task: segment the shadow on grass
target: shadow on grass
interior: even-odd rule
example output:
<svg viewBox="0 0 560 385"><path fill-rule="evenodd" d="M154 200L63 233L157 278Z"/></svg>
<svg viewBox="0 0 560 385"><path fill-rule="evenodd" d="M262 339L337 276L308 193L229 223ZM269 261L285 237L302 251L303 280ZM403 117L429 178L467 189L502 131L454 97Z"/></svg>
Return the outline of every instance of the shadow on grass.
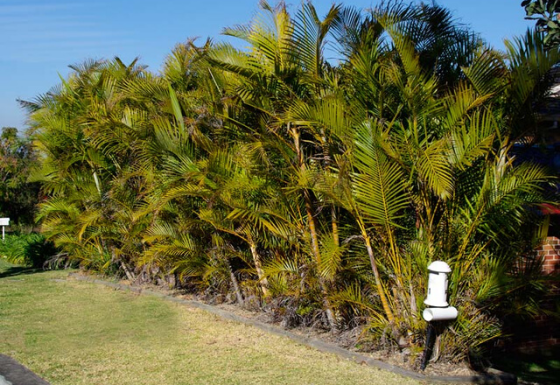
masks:
<svg viewBox="0 0 560 385"><path fill-rule="evenodd" d="M509 355L505 355L496 359L495 367L499 369L516 375L520 379L520 383L526 382L535 383L546 385L558 384L560 380L560 347L556 347L545 352L541 352L538 354L524 354L518 353Z"/></svg>
<svg viewBox="0 0 560 385"><path fill-rule="evenodd" d="M10 277L33 274L43 272L43 270L41 269L29 267L19 266L8 266L10 267L5 267L1 269L0 270L0 279Z"/></svg>

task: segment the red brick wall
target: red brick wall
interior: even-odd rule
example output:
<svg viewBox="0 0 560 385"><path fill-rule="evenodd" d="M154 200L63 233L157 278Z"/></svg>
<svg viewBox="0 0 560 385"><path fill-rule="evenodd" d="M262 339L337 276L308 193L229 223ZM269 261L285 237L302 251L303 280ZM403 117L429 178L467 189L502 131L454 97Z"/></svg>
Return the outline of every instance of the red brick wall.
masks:
<svg viewBox="0 0 560 385"><path fill-rule="evenodd" d="M514 346L519 350L527 352L534 352L560 345L560 328L556 318L548 315L537 316L537 317L523 325L515 325L514 338ZM556 237L548 237L543 245L535 251L534 257L540 257L543 263L542 268L543 272L548 275L553 274L560 274L560 239ZM558 282L551 282L552 289L550 293L551 297L557 296L560 294ZM554 300L551 298L550 303L543 304L546 309L548 306L550 311L554 311Z"/></svg>
<svg viewBox="0 0 560 385"><path fill-rule="evenodd" d="M556 237L548 237L543 245L537 250L538 254L543 260L543 272L547 274L560 273L560 240Z"/></svg>

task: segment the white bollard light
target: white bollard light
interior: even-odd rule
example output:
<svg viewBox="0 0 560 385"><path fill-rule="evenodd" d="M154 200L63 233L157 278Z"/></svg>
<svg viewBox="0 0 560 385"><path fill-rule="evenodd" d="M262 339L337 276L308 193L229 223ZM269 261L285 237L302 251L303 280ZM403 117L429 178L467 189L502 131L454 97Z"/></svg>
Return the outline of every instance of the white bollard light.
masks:
<svg viewBox="0 0 560 385"><path fill-rule="evenodd" d="M424 302L427 306L434 307L439 307L443 308L448 306L447 297L448 280L447 275L451 270L448 264L442 261L434 261L428 267L429 273L427 298Z"/></svg>
<svg viewBox="0 0 560 385"><path fill-rule="evenodd" d="M456 319L458 315L458 311L455 307L449 306L451 307L439 308L426 308L423 312L423 317L427 322L436 321L451 320Z"/></svg>
<svg viewBox="0 0 560 385"><path fill-rule="evenodd" d="M428 266L429 276L427 297L424 302L428 307L423 312L422 316L428 323L426 335L426 347L424 351L421 363L421 370L425 369L433 349L435 329L431 321L440 321L453 320L458 317L458 312L456 308L449 305L447 301L448 278L447 277L451 270L448 264L442 261L434 261Z"/></svg>

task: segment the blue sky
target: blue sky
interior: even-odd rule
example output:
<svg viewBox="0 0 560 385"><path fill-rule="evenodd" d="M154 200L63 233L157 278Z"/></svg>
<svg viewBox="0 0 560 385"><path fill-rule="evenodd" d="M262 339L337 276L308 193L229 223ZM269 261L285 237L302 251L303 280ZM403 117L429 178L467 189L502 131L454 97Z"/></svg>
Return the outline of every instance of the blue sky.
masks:
<svg viewBox="0 0 560 385"><path fill-rule="evenodd" d="M147 64L152 71L158 72L164 59L176 44L192 37L200 37L202 42L207 36L217 40L226 40L220 34L224 27L249 22L259 6L257 0L90 0L0 0L0 127L13 126L25 129L25 115L16 102L17 98L30 100L59 83L59 74L65 77L68 73L68 65L82 62L86 58L111 58L118 55L126 64L139 55L141 64ZM521 34L535 22L524 21L524 10L519 6L521 0L440 0L436 2L451 9L456 17L476 31L497 48L503 49L503 39ZM346 0L342 3L368 9L379 2L374 0ZM314 0L314 4L322 16L334 1ZM293 10L301 1L287 0Z"/></svg>

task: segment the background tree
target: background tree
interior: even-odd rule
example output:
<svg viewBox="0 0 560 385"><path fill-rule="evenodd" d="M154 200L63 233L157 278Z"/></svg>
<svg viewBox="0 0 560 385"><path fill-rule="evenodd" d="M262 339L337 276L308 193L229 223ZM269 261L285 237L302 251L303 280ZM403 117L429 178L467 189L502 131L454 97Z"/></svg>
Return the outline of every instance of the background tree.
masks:
<svg viewBox="0 0 560 385"><path fill-rule="evenodd" d="M9 217L14 225L33 226L36 212L36 207L39 200L39 193L40 185L35 182L27 182L32 169L37 167L39 162L37 153L33 147L30 137L22 137L18 135L18 129L11 127L4 127L0 136L0 215L3 217Z"/></svg>
<svg viewBox="0 0 560 385"><path fill-rule="evenodd" d="M544 32L546 36L544 39L545 46L549 49L557 48L560 43L560 21L559 17L560 9L560 2L557 0L524 0L521 4L525 9L527 15L526 19L531 20L536 20L536 29L540 32ZM535 15L540 15L539 17L535 17Z"/></svg>

